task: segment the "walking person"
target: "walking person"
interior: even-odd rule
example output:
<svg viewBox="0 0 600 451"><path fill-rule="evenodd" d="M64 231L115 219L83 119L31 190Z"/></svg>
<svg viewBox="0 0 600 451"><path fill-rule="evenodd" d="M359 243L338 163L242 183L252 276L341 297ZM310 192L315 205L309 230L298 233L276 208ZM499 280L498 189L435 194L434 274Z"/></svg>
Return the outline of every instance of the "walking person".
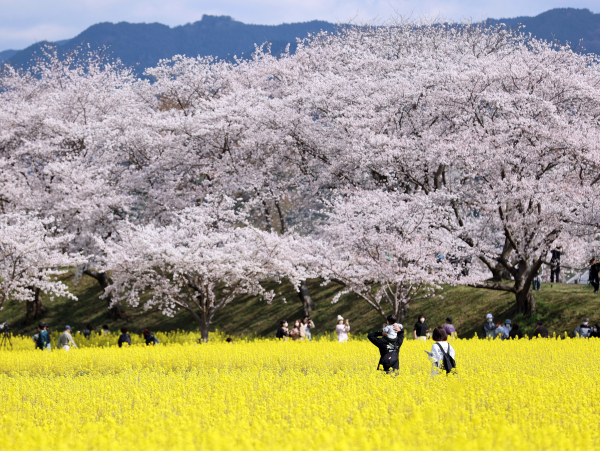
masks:
<svg viewBox="0 0 600 451"><path fill-rule="evenodd" d="M593 286L594 290L594 294L597 294L599 289L600 284L599 281L599 266L598 262L594 259L592 259L591 261L590 259L589 280L590 284Z"/></svg>
<svg viewBox="0 0 600 451"><path fill-rule="evenodd" d="M315 325L311 318L310 318L306 315L302 321L305 326L305 332L306 338L310 341L312 341L312 329L314 329Z"/></svg>
<svg viewBox="0 0 600 451"><path fill-rule="evenodd" d="M540 266L533 279L532 283L532 287L533 291L537 291L541 290L541 276L542 270L541 266ZM535 264L537 260L534 260L533 263Z"/></svg>
<svg viewBox="0 0 600 451"><path fill-rule="evenodd" d="M101 329L101 333L102 335L106 335L110 334L110 331L108 325L103 325Z"/></svg>
<svg viewBox="0 0 600 451"><path fill-rule="evenodd" d="M446 323L443 327L443 328L446 332L448 337L457 338L457 333L455 328L452 323L453 321L451 317L447 317L449 318L446 318Z"/></svg>
<svg viewBox="0 0 600 451"><path fill-rule="evenodd" d="M288 325L287 321L283 320L280 322L280 326L278 329L276 333L276 338L285 340L289 337L289 332Z"/></svg>
<svg viewBox="0 0 600 451"><path fill-rule="evenodd" d="M455 366L455 358L456 354L454 349L447 341L448 335L442 326L434 328L432 335L432 340L436 342L432 346L431 352L428 353L433 365L432 372L432 376L440 374L441 370L451 371ZM444 361L448 362L449 368L445 368ZM449 361L443 357L447 355L452 359Z"/></svg>
<svg viewBox="0 0 600 451"><path fill-rule="evenodd" d="M60 336L58 340L57 347L59 349L63 349L66 351L70 351L71 346L77 348L77 346L72 337L71 332L71 327L67 325L64 332Z"/></svg>
<svg viewBox="0 0 600 451"><path fill-rule="evenodd" d="M302 341L304 338L304 332L302 329L302 325L301 320L297 319L294 323L294 327L290 330L289 335L294 341Z"/></svg>
<svg viewBox="0 0 600 451"><path fill-rule="evenodd" d="M93 332L93 326L91 323L87 323L85 326L85 327L82 332L84 337L85 338L89 340Z"/></svg>
<svg viewBox="0 0 600 451"><path fill-rule="evenodd" d="M131 338L129 334L127 333L128 331L127 327L123 326L121 329L121 334L118 340L118 347L120 347L121 348L124 343L127 343L130 347L131 345Z"/></svg>
<svg viewBox="0 0 600 451"><path fill-rule="evenodd" d="M425 315L420 315L414 327L413 334L415 340L420 340L427 341L427 334L430 330L425 322Z"/></svg>
<svg viewBox="0 0 600 451"><path fill-rule="evenodd" d="M575 337L584 338L589 338L591 331L591 327L589 324L589 318L584 318L582 324L577 327L574 331L574 333Z"/></svg>
<svg viewBox="0 0 600 451"><path fill-rule="evenodd" d="M349 320L347 318L344 323L344 318L340 315L338 315L337 319L338 325L337 323L335 331L338 336L338 342L347 342L348 340L348 334L350 330Z"/></svg>
<svg viewBox="0 0 600 451"><path fill-rule="evenodd" d="M380 353L380 358L377 369L381 366L386 373L390 374L390 373L399 371L399 351L404 339L404 328L399 324L393 324L393 329L396 333L395 341L391 342L386 336L385 338L382 330L374 332L368 334L367 337L378 349ZM391 316L392 320L388 316L388 323L395 323L395 318ZM388 325L384 324L384 328Z"/></svg>
<svg viewBox="0 0 600 451"><path fill-rule="evenodd" d="M147 346L152 344L153 345L158 344L160 343L151 332L147 329L143 329L142 332L145 342Z"/></svg>
<svg viewBox="0 0 600 451"><path fill-rule="evenodd" d="M486 321L483 326L483 337L487 339L494 339L496 336L496 326L493 322L493 316L490 312L486 316Z"/></svg>
<svg viewBox="0 0 600 451"><path fill-rule="evenodd" d="M48 332L45 328L45 324L41 323L38 326L38 333L35 337L35 344L36 344L35 348L42 350L48 349L48 345L50 342L50 337Z"/></svg>
<svg viewBox="0 0 600 451"><path fill-rule="evenodd" d="M562 248L563 247L559 246L551 251L551 259L550 263L551 271L551 281L553 284L556 279L556 283L560 282L559 277L560 279L560 261L562 253Z"/></svg>

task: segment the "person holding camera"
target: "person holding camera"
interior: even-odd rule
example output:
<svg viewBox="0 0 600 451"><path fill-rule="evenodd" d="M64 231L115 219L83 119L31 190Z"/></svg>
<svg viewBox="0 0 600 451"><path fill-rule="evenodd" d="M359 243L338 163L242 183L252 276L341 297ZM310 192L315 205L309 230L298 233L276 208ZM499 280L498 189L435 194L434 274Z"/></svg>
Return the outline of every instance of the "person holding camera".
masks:
<svg viewBox="0 0 600 451"><path fill-rule="evenodd" d="M337 335L338 335L338 342L347 342L348 340L348 334L350 330L349 320L347 318L344 323L344 318L340 315L338 315L337 320L338 323L335 330Z"/></svg>
<svg viewBox="0 0 600 451"><path fill-rule="evenodd" d="M312 340L312 330L315 326L314 321L313 323L312 319L307 316L305 316L302 322L304 326L305 330L305 334L306 338L310 341Z"/></svg>

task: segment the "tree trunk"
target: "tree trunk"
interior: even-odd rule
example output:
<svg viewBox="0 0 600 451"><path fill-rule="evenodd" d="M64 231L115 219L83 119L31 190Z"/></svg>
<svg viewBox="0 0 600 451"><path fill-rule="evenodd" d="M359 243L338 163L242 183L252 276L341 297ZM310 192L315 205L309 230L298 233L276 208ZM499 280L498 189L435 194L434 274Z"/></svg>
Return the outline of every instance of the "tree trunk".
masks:
<svg viewBox="0 0 600 451"><path fill-rule="evenodd" d="M37 319L41 318L46 309L43 304L41 297L40 288L34 288L34 299L26 301L26 310L25 323L30 324Z"/></svg>
<svg viewBox="0 0 600 451"><path fill-rule="evenodd" d="M202 342L207 343L209 339L209 324L202 322L200 325L201 338Z"/></svg>
<svg viewBox="0 0 600 451"><path fill-rule="evenodd" d="M516 313L521 313L526 315L530 315L531 313L535 312L536 305L536 301L534 297L530 286L528 285L516 291L515 295L516 299Z"/></svg>
<svg viewBox="0 0 600 451"><path fill-rule="evenodd" d="M306 281L302 281L299 288L299 297L302 303L304 311L305 316L309 316L310 317L315 306L310 296Z"/></svg>
<svg viewBox="0 0 600 451"><path fill-rule="evenodd" d="M121 307L120 300L114 303L111 294L107 298L109 314L109 317L114 320L115 319L127 319L125 313ZM99 284L102 288L105 293L107 288L112 282L109 278L107 272L101 272L90 269L86 269L83 273L95 279Z"/></svg>
<svg viewBox="0 0 600 451"><path fill-rule="evenodd" d="M492 271L493 276L492 280L495 282L501 282L505 280L510 280L513 278L511 274L505 266L498 262L495 266L489 269ZM509 261L513 248L508 239L505 239L505 242L501 256L504 260Z"/></svg>
<svg viewBox="0 0 600 451"><path fill-rule="evenodd" d="M396 318L398 322L402 322L405 319L409 312L409 305L404 303L399 303L399 304L396 308L394 313L393 313Z"/></svg>

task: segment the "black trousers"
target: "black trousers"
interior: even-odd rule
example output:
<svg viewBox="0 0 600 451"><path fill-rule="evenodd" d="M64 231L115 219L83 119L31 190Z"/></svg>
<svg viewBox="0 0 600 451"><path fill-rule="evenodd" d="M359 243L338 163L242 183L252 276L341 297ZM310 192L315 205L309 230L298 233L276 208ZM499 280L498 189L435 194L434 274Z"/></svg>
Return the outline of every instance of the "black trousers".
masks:
<svg viewBox="0 0 600 451"><path fill-rule="evenodd" d="M591 280L590 283L594 288L594 292L597 292L599 289L600 283L599 285L598 279L594 280Z"/></svg>
<svg viewBox="0 0 600 451"><path fill-rule="evenodd" d="M559 283L560 271L560 267L556 267L555 269L551 269L551 281L552 283L555 282L555 277L556 279L556 283Z"/></svg>

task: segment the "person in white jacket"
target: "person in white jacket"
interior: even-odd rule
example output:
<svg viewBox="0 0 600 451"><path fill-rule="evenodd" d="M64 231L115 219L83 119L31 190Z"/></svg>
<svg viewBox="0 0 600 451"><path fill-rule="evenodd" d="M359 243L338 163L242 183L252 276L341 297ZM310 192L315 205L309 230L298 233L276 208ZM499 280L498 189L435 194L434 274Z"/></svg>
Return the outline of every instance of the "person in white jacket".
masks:
<svg viewBox="0 0 600 451"><path fill-rule="evenodd" d="M447 341L447 334L443 327L438 327L433 330L432 338L435 342L432 346L431 352L427 352L433 364L432 375L440 374L444 352L450 355L454 360L456 354L454 349Z"/></svg>

